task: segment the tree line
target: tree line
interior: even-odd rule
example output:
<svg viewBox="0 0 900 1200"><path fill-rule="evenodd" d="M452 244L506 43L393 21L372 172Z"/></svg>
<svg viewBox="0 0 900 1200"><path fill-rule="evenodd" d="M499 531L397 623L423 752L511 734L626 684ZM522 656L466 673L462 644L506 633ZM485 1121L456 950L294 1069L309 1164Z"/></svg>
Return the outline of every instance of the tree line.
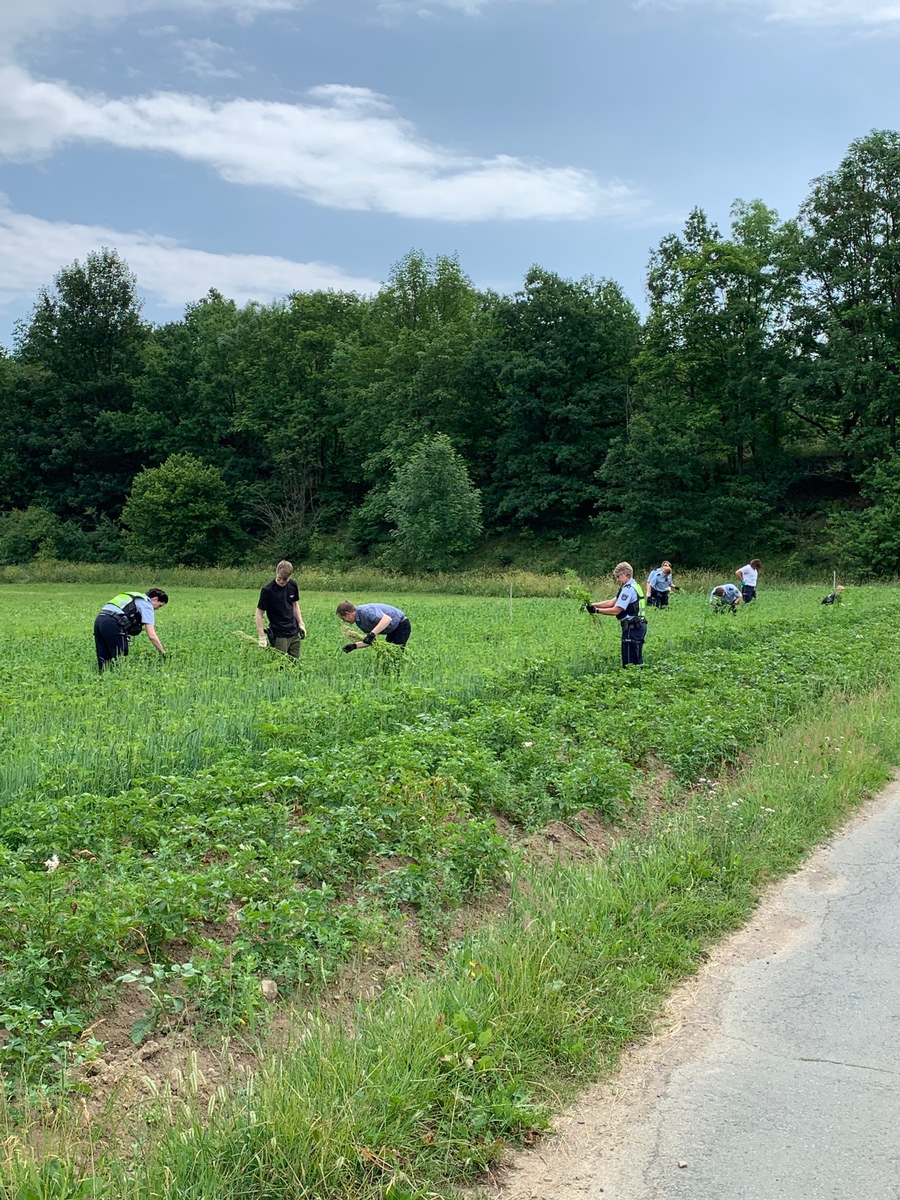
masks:
<svg viewBox="0 0 900 1200"><path fill-rule="evenodd" d="M207 564L267 555L370 556L391 567L450 567L472 548L497 543L608 545L611 553L701 566L747 551L876 572L900 570L900 133L878 130L854 142L838 168L816 180L796 216L783 220L760 200L736 203L725 232L698 208L650 253L645 319L611 279L568 280L535 265L512 296L477 290L454 258L408 253L373 298L330 291L296 293L277 303L239 305L214 291L187 308L181 320L154 326L142 319L136 279L114 250L102 249L60 271L0 357L0 563L43 557Z"/></svg>

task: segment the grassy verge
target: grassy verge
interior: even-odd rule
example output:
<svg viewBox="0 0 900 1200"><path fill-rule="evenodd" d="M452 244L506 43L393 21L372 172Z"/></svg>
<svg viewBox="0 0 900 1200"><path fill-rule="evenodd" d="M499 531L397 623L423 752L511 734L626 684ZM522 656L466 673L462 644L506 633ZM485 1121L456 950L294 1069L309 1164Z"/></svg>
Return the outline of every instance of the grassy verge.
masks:
<svg viewBox="0 0 900 1200"><path fill-rule="evenodd" d="M307 1197L389 1198L396 1200L452 1195L454 1185L473 1178L511 1142L529 1142L577 1085L614 1065L624 1045L645 1032L672 984L695 970L711 940L744 921L765 884L793 869L862 799L883 784L900 758L900 685L895 684L872 696L829 696L814 715L768 741L749 768L728 784L707 783L673 796L673 805L646 837L621 842L602 863L519 874L505 919L454 949L433 976L396 984L339 1025L313 1013L297 1029L294 1047L258 1075L251 1090L236 1098L222 1097L202 1113L187 1105L172 1113L173 1125L148 1156L98 1158L73 1130L60 1128L59 1156L31 1162L19 1135L2 1130L3 1200L65 1200L103 1195L121 1200L173 1200L185 1197L254 1200Z"/></svg>

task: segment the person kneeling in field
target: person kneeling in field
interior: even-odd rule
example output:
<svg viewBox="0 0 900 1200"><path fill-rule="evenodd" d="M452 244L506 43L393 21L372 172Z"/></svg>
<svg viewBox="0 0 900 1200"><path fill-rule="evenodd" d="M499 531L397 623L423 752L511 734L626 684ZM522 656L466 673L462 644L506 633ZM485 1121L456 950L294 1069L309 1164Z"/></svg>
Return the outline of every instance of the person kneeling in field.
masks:
<svg viewBox="0 0 900 1200"><path fill-rule="evenodd" d="M728 583L713 588L710 594L709 601L713 606L713 611L717 612L729 609L733 616L736 612L737 607L742 601L741 592L734 584Z"/></svg>
<svg viewBox="0 0 900 1200"><path fill-rule="evenodd" d="M621 629L621 652L623 668L632 665L642 665L643 644L646 636L647 622L644 612L645 600L643 590L633 577L633 570L630 564L623 562L616 566L613 574L619 590L616 597L605 601L590 603L585 607L590 614L615 616L619 620Z"/></svg>
<svg viewBox="0 0 900 1200"><path fill-rule="evenodd" d="M365 604L358 607L346 599L338 605L336 611L340 619L349 624L356 624L365 636L360 640L349 642L342 647L345 653L372 646L378 634L384 634L387 642L403 648L408 641L411 633L410 621L403 611L391 605L375 603Z"/></svg>
<svg viewBox="0 0 900 1200"><path fill-rule="evenodd" d="M283 560L277 564L275 578L262 588L255 614L255 622L258 633L260 647L270 646L293 658L300 658L300 640L306 637L306 631L299 605L299 590L296 581L292 579L293 567L289 561ZM263 616L268 617L269 627L264 629Z"/></svg>
<svg viewBox="0 0 900 1200"><path fill-rule="evenodd" d="M150 588L146 594L125 592L117 595L101 609L94 622L94 634L98 668L101 673L107 665L120 656L127 656L129 652L129 639L145 631L149 639L161 655L165 656L165 651L155 631L155 612L168 603L168 595L160 588Z"/></svg>

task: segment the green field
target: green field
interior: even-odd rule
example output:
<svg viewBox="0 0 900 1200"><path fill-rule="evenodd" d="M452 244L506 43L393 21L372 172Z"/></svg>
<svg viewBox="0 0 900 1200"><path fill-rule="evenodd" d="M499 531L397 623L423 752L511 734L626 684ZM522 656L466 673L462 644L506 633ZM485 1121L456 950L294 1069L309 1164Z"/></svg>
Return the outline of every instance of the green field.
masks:
<svg viewBox="0 0 900 1200"><path fill-rule="evenodd" d="M588 618L574 600L392 595L410 613L415 631L406 656L341 652L344 628L333 613L340 593L301 596L309 633L299 665L239 640L235 630L251 631L256 592L197 588L174 591L157 624L168 655L163 661L142 636L130 656L101 678L94 667L91 622L109 588L5 586L0 609L3 691L0 766L0 949L6 966L0 984L0 1059L11 1088L46 1080L84 1053L79 1038L100 1006L114 1004L117 974L151 962L170 980L189 961L188 991L194 1018L232 1028L259 1019L259 976L271 976L286 990L321 985L354 953L384 954L411 916L436 943L456 906L495 886L509 865L513 847L495 826L500 813L523 831L591 809L614 823L632 817L654 772L687 783L732 761L830 686L859 687L894 662L897 595L889 589L857 590L840 609L821 609L819 589L771 589L736 617L709 614L705 588L679 596L667 612L651 613L644 672L619 670L617 624ZM142 1028L145 1036L164 1015L157 1005ZM887 639L878 648L869 632L879 624Z"/></svg>
<svg viewBox="0 0 900 1200"><path fill-rule="evenodd" d="M333 614L340 592L300 595L309 633L299 665L238 638L251 630L256 591L173 587L157 626L169 656L162 661L144 637L102 678L95 669L91 624L110 587L18 583L0 588L0 962L0 1058L6 1089L8 1146L22 1105L89 1093L85 1066L105 1053L100 1018L140 991L133 1042L186 1030L207 1045L226 1034L256 1048L276 1010L261 997L260 980L277 980L283 1004L320 994L351 961L387 966L415 934L439 981L405 997L412 1025L385 1000L350 1046L326 1028L268 1079L265 1101L296 1142L284 1164L289 1180L303 1156L332 1181L313 1195L384 1195L356 1144L382 1140L398 1162L417 1163L427 1178L470 1176L547 1112L538 1081L549 1070L587 1076L641 1029L664 988L697 961L705 939L741 918L759 882L786 869L893 760L895 738L872 756L841 719L859 699L894 683L900 658L900 597L894 588L851 589L840 607L821 608L822 588L773 587L734 617L708 611L708 580L697 580L664 613L651 612L643 671L620 671L617 624L587 617L574 599L390 594L411 616L414 630L407 654L341 653L345 629ZM557 820L578 833L588 812L631 834L602 869L531 880L503 928L442 961L455 911L521 873L521 836ZM731 800L717 787L762 744L796 725L801 741ZM58 1168L24 1164L8 1197L106 1195L97 1179L27 1191ZM228 1117L213 1139L239 1182L245 1174L248 1112ZM142 1184L127 1164L111 1164L118 1196L180 1196L178 1181ZM213 1168L198 1197L287 1195L292 1189L228 1183ZM333 1147L316 1139L317 1117L287 1116L285 1087L314 1113L333 1103ZM356 1088L378 1112L389 1095L402 1132L348 1104ZM516 948L541 912L542 941L528 966ZM178 1122L152 1173L180 1154ZM675 817L671 830L646 823L661 801Z"/></svg>

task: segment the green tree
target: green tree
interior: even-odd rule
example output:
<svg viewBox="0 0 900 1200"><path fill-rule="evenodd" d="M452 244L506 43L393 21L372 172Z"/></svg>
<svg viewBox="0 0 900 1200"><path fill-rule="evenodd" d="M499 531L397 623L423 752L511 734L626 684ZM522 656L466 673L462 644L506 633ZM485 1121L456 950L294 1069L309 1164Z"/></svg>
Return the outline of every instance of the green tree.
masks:
<svg viewBox="0 0 900 1200"><path fill-rule="evenodd" d="M230 517L227 488L219 469L192 455L171 455L160 467L143 469L137 476L122 514L127 554L132 561L155 566L189 565L208 566L228 561L233 556L238 537Z"/></svg>
<svg viewBox="0 0 900 1200"><path fill-rule="evenodd" d="M335 361L338 348L356 338L370 303L353 294L329 292L295 293L287 301L246 310L235 426L262 450L265 462L259 471L252 508L264 539L272 547L292 546L292 555L304 551L315 528L343 519L360 496L361 463L348 452L345 437L347 407Z"/></svg>
<svg viewBox="0 0 900 1200"><path fill-rule="evenodd" d="M20 394L27 431L21 448L34 482L33 497L63 516L81 517L89 511L117 517L141 457L134 445L132 411L135 378L140 372L148 328L141 319L135 277L116 252L105 248L59 271L51 288L42 289L29 322L21 323L16 332L15 359L30 372Z"/></svg>
<svg viewBox="0 0 900 1200"><path fill-rule="evenodd" d="M348 490L366 498L354 513L351 526L357 545L363 549L388 537L387 492L393 471L403 464L423 437L443 431L480 475L489 469L497 433L497 394L482 369L481 350L490 328L490 307L462 271L456 258L441 257L431 260L413 251L396 264L386 285L370 304L358 332L337 348L335 385L343 401L343 437L349 465L357 464L356 480L347 479Z"/></svg>
<svg viewBox="0 0 900 1200"><path fill-rule="evenodd" d="M900 575L900 454L893 452L863 473L861 492L866 507L860 511L834 513L827 522L826 531L837 566L858 572L862 576Z"/></svg>
<svg viewBox="0 0 900 1200"><path fill-rule="evenodd" d="M686 563L701 563L737 545L749 527L757 537L775 536L775 512L792 478L793 462L790 451L798 422L782 412L779 389L788 354L781 335L784 315L797 286L790 266L798 234L793 223L781 224L775 213L758 202L734 205L731 235L727 240L699 209L691 214L681 235L668 235L651 257L648 285L651 306L635 367L635 383L627 428L614 443L599 475L608 488L598 524L609 538L630 548L629 554L653 557L664 552Z"/></svg>
<svg viewBox="0 0 900 1200"><path fill-rule="evenodd" d="M472 483L464 460L457 454L449 437L439 434L423 439L398 471L388 493L388 518L394 525L392 550L385 553L386 560L398 567L431 570L449 569L456 565L462 555L472 548L482 529L480 494Z"/></svg>
<svg viewBox="0 0 900 1200"><path fill-rule="evenodd" d="M797 348L793 368L785 378L785 394L792 409L826 448L857 470L898 447L898 415L900 411L900 132L876 131L852 143L838 169L818 179L801 211L803 238L798 251L804 290L794 309L792 327Z"/></svg>
<svg viewBox="0 0 900 1200"><path fill-rule="evenodd" d="M596 478L613 436L624 428L628 405L631 362L637 349L640 329L637 313L616 283L586 279L573 283L535 266L527 275L522 293L497 303L494 349L502 425L497 442L493 481L486 494L493 519L545 530L563 530L588 519L602 494Z"/></svg>

